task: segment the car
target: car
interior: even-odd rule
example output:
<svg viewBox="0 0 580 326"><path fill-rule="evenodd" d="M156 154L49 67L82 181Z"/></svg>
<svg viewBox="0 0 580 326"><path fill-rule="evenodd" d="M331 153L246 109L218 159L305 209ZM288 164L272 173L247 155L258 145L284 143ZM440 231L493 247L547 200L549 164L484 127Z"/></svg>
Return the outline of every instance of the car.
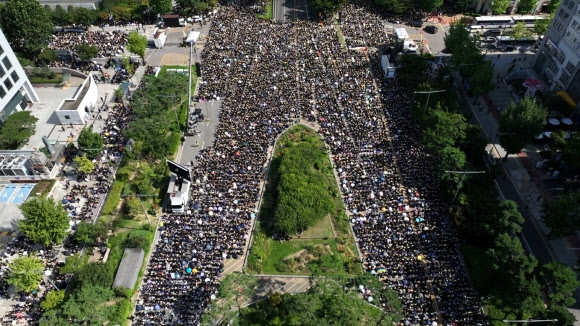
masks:
<svg viewBox="0 0 580 326"><path fill-rule="evenodd" d="M429 25L431 26L428 26L424 27L424 31L431 34L434 34L438 32L438 28L435 26Z"/></svg>
<svg viewBox="0 0 580 326"><path fill-rule="evenodd" d="M409 24L410 26L419 28L422 27L423 23L423 21L419 20L413 20L415 21L410 21Z"/></svg>
<svg viewBox="0 0 580 326"><path fill-rule="evenodd" d="M194 16L187 18L187 21L190 23L199 22L203 20L204 19L200 16Z"/></svg>
<svg viewBox="0 0 580 326"><path fill-rule="evenodd" d="M491 37L487 37L483 39L482 42L485 43L493 43L495 42L495 38Z"/></svg>

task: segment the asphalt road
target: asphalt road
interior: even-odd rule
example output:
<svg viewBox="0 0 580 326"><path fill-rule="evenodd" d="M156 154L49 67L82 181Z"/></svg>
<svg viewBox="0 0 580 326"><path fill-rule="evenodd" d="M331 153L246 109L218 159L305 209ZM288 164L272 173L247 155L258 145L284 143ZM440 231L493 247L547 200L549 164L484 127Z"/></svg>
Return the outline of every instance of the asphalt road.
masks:
<svg viewBox="0 0 580 326"><path fill-rule="evenodd" d="M275 22L279 23L283 23L288 21L303 20L308 20L314 18L314 13L308 0L275 0L273 8L273 17Z"/></svg>
<svg viewBox="0 0 580 326"><path fill-rule="evenodd" d="M193 102L191 106L195 105L191 112L196 108L201 108L205 117L205 121L199 121L198 125L195 129L202 133L199 135L191 136L187 136L184 145L180 148L180 152L178 154L178 163L185 165L193 161L195 166L197 163L194 157L199 154L200 150L213 145L215 138L215 132L218 122L218 118L223 100L218 101L216 100L201 102ZM198 141L199 145L195 145Z"/></svg>

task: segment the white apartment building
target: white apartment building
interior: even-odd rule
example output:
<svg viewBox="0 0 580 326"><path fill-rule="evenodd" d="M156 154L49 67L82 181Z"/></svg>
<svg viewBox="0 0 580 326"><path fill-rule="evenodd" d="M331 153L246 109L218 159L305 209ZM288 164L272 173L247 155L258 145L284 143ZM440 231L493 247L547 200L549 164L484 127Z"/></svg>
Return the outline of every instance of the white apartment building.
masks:
<svg viewBox="0 0 580 326"><path fill-rule="evenodd" d="M580 104L580 0L562 0L545 36L541 43L533 64L534 69L551 92L564 91L575 103Z"/></svg>
<svg viewBox="0 0 580 326"><path fill-rule="evenodd" d="M2 31L0 29L0 125L4 123L9 115L14 112L24 110L28 107L29 103L38 102L39 98L16 57Z"/></svg>

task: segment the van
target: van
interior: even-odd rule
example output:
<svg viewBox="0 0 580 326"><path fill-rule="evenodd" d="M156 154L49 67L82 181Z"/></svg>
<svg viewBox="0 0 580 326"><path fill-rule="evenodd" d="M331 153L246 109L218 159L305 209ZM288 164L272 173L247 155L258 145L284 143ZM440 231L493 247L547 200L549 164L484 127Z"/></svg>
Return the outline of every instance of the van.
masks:
<svg viewBox="0 0 580 326"><path fill-rule="evenodd" d="M500 36L501 34L501 30L497 29L492 29L485 31L483 34L484 37L489 37Z"/></svg>

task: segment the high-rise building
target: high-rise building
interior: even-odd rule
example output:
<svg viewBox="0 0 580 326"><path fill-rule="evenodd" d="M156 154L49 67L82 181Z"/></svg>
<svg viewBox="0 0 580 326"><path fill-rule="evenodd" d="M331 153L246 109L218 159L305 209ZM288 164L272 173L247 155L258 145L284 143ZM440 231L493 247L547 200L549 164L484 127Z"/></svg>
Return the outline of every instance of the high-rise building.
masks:
<svg viewBox="0 0 580 326"><path fill-rule="evenodd" d="M9 115L17 111L21 111L26 109L30 103L39 101L39 98L20 64L1 30L0 31L0 125L4 123Z"/></svg>
<svg viewBox="0 0 580 326"><path fill-rule="evenodd" d="M575 103L580 103L580 7L579 9L580 0L562 0L543 40L542 40L533 65L534 69L551 92L564 91Z"/></svg>

